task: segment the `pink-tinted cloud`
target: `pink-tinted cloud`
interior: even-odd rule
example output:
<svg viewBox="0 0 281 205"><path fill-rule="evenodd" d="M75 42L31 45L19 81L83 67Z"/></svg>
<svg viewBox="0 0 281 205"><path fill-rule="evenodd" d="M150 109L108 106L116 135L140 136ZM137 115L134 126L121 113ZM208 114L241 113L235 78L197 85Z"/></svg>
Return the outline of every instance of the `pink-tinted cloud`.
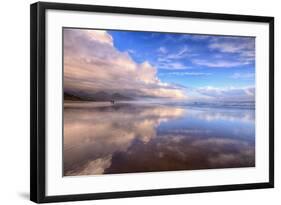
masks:
<svg viewBox="0 0 281 205"><path fill-rule="evenodd" d="M64 29L64 89L74 92L85 92L92 93L100 91L113 92L138 96L163 97L179 99L182 99L186 97L184 92L177 87L160 81L157 77L157 69L151 65L148 61L141 63L136 63L130 56L129 52L119 52L114 46L114 40L110 34L105 31L99 30Z"/></svg>

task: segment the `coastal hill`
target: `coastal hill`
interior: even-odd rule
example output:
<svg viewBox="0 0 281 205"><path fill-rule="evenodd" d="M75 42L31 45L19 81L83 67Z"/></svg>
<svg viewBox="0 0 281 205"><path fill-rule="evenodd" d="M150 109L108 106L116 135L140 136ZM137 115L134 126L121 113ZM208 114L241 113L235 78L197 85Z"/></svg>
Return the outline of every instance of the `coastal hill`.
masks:
<svg viewBox="0 0 281 205"><path fill-rule="evenodd" d="M105 101L113 101L111 100L118 101L124 101L133 100L133 98L125 96L119 93L116 93L110 94L103 91L101 91L96 93L90 94L85 94L81 95L68 93L69 92L64 92L64 100L79 101L94 101L98 102Z"/></svg>
<svg viewBox="0 0 281 205"><path fill-rule="evenodd" d="M77 101L85 100L77 96L73 95L69 93L64 92L64 100L68 100Z"/></svg>

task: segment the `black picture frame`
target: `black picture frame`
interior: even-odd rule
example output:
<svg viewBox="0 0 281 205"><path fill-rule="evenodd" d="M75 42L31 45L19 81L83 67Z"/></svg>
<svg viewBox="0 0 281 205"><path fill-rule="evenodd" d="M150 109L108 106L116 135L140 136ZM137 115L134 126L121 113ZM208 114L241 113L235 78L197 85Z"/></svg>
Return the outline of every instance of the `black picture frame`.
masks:
<svg viewBox="0 0 281 205"><path fill-rule="evenodd" d="M161 195L222 191L268 188L274 188L274 17L224 14L180 11L168 10L162 10L139 8L116 7L75 4L55 3L39 2L31 5L30 10L30 200L38 203L70 201L85 200L91 200L115 198ZM117 13L133 15L159 16L203 19L210 19L236 21L261 22L269 24L269 117L269 181L261 183L234 184L215 186L194 187L184 188L177 188L115 192L97 193L66 195L52 196L46 196L46 179L45 181L46 171L45 159L46 133L45 119L46 113L46 82L45 78L46 70L45 65L46 61L45 57L46 17L46 13L47 9L74 11L98 12L107 13Z"/></svg>

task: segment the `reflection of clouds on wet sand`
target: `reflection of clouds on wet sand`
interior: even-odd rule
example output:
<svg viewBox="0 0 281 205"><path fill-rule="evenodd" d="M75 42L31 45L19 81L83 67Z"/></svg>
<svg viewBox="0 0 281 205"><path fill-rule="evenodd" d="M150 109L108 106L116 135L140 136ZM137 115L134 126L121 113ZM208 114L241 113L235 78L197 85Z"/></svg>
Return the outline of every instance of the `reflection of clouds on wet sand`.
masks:
<svg viewBox="0 0 281 205"><path fill-rule="evenodd" d="M119 173L138 172L157 171L186 170L222 168L245 167L255 166L255 160L254 145L250 143L232 139L225 139L213 137L214 138L203 138L184 135L164 135L158 138L155 138L145 145L139 142L134 143L127 151L126 153L120 152L113 156L111 166L106 171L109 173Z"/></svg>
<svg viewBox="0 0 281 205"><path fill-rule="evenodd" d="M163 121L181 116L185 110L179 108L165 107L132 107L129 105L114 105L101 107L72 109L66 108L64 112L64 157L65 175L74 175L103 173L104 169L108 167L108 162L112 155L117 152L126 152L127 149L131 144L133 140L138 140L145 144L152 138L156 136L156 128L159 123Z"/></svg>
<svg viewBox="0 0 281 205"><path fill-rule="evenodd" d="M208 110L193 110L190 114L196 115L197 118L202 119L208 121L224 120L225 121L240 121L245 122L254 123L255 117L255 113L253 112L246 112L242 110L227 110L212 109Z"/></svg>
<svg viewBox="0 0 281 205"><path fill-rule="evenodd" d="M101 104L95 103L71 103L65 104L64 115L64 174L68 176L75 175L88 175L108 173L120 173L137 172L160 171L183 170L237 167L249 167L255 165L255 144L253 140L218 135L211 127L203 127L202 123L208 123L210 118L202 117L215 115L215 120L225 120L247 122L243 116L250 115L246 112L238 115L234 112L219 113L214 111L200 111L174 107L170 106L149 106L125 104L119 104L111 105L108 103ZM196 117L201 120L199 126L190 126L190 121L185 119L193 120ZM174 127L170 123L176 120L184 121L180 127ZM170 126L167 131L161 126ZM228 129L223 126L222 129Z"/></svg>
<svg viewBox="0 0 281 205"><path fill-rule="evenodd" d="M66 174L69 175L86 175L103 174L104 172L104 170L110 167L111 163L112 156L110 155L108 156L103 158L99 158L88 162L82 167L79 169L78 174L76 170L72 171L70 171Z"/></svg>

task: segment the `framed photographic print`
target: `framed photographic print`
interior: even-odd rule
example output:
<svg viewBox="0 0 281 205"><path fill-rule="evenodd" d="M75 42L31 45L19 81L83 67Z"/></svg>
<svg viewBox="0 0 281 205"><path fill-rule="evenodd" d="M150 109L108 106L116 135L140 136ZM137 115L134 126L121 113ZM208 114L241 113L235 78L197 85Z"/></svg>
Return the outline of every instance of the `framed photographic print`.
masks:
<svg viewBox="0 0 281 205"><path fill-rule="evenodd" d="M39 2L31 5L31 166L30 199L37 203L129 197L265 188L274 188L274 17L238 15L132 8Z"/></svg>

